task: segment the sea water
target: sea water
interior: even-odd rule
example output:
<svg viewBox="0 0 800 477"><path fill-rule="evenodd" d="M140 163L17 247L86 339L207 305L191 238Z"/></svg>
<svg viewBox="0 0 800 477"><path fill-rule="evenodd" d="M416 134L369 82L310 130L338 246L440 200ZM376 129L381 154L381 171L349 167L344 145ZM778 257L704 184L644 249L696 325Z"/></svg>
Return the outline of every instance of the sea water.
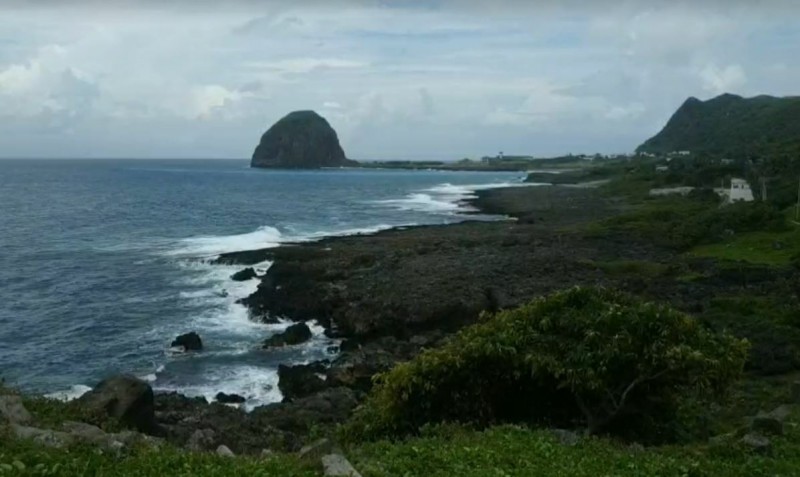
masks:
<svg viewBox="0 0 800 477"><path fill-rule="evenodd" d="M260 350L260 342L289 324L263 324L249 319L247 309L235 302L255 291L258 281L233 282L229 276L244 267L210 264L219 253L275 246L288 241L309 241L333 235L366 233L400 225L449 223L476 218L462 201L479 189L521 183L521 173L457 172L348 169L305 171L262 170L249 168L245 160L0 160L0 378L26 391L72 399L109 374L125 372L149 380L155 389L211 398L219 391L245 396L248 408L282 399L277 386L277 366L325 358L332 343L318 326L312 326L314 338L304 345L272 350ZM176 335L194 330L201 335L206 349L198 353L180 353L168 347ZM264 274L271 263L265 262L254 267Z"/></svg>

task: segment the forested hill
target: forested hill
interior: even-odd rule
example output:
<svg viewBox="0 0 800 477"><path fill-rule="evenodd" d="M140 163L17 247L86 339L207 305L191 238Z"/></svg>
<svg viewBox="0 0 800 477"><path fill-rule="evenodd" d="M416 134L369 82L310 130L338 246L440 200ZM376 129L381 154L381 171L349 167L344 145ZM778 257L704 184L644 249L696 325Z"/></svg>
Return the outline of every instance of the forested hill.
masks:
<svg viewBox="0 0 800 477"><path fill-rule="evenodd" d="M722 154L740 157L745 156L759 157L771 153L800 153L800 97L774 97L765 95L748 98L726 93L706 101L691 97L685 101L659 133L638 147L636 152L665 153L684 150L702 153Z"/></svg>

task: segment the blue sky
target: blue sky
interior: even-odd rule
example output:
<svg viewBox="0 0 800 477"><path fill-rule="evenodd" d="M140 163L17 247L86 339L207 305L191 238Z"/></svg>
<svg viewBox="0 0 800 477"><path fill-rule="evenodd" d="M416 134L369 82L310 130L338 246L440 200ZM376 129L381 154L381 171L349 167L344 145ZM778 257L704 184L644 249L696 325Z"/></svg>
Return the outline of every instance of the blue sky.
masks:
<svg viewBox="0 0 800 477"><path fill-rule="evenodd" d="M800 8L789 1L625 2L539 2L448 0L423 2L355 1L268 2L150 1L5 0L0 8L0 157L68 157L247 158L268 125L294 109L315 109L336 127L348 156L358 159L454 159L503 152L539 155L629 151L658 130L688 95L706 99L721 93L796 95L800 66L794 57L800 49Z"/></svg>

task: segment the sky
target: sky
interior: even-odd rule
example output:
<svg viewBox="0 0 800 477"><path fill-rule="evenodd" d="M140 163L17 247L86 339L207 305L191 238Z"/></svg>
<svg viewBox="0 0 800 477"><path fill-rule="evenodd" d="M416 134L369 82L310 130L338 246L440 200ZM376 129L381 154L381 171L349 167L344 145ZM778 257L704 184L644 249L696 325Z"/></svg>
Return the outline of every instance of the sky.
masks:
<svg viewBox="0 0 800 477"><path fill-rule="evenodd" d="M727 91L742 95L796 95L800 86L800 2L775 0L639 1L522 1L500 0L339 1L83 0L0 0L0 157L105 158L249 158L262 132L292 110L313 109L325 116L338 133L347 156L356 159L457 159L498 153L549 156L565 153L626 153L657 132L688 96L707 99Z"/></svg>

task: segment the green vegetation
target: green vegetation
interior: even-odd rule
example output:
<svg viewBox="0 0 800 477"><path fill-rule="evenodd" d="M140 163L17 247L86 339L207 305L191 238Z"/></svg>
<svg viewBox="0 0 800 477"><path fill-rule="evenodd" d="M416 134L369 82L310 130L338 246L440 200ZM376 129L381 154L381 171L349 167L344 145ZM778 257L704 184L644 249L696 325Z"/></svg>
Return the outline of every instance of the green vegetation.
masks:
<svg viewBox="0 0 800 477"><path fill-rule="evenodd" d="M350 455L355 465L367 477L422 476L440 477L533 476L591 477L604 476L631 477L672 477L677 476L706 477L717 476L721 477L796 476L800 467L800 429L792 426L786 435L774 440L774 450L770 456L754 455L735 442L726 442L717 446L664 447L639 450L603 439L594 438L582 439L576 446L563 445L548 431L505 426L497 427L480 432L460 427L447 426L428 429L422 436L401 442L380 441L355 448Z"/></svg>
<svg viewBox="0 0 800 477"><path fill-rule="evenodd" d="M789 97L781 98L762 96L746 99L732 94L725 94L704 102L692 97L687 99L658 134L637 147L637 152L664 153L681 150L727 155L735 158L746 157L757 157L782 151L798 155L800 151L800 97Z"/></svg>
<svg viewBox="0 0 800 477"><path fill-rule="evenodd" d="M694 255L700 257L711 257L723 260L741 260L756 264L775 265L788 265L796 262L800 254L800 227L793 227L792 229L784 232L757 231L733 236L720 242L695 247L690 251Z"/></svg>
<svg viewBox="0 0 800 477"><path fill-rule="evenodd" d="M588 260L583 262L587 267L601 270L608 275L619 276L628 276L633 275L652 278L668 274L674 270L668 265L654 262L635 260L597 261Z"/></svg>
<svg viewBox="0 0 800 477"><path fill-rule="evenodd" d="M318 475L314 470L303 466L296 458L278 455L265 458L241 457L231 458L209 453L190 453L168 446L157 448L138 448L119 456L101 452L93 447L78 446L67 449L52 449L30 442L14 440L0 435L0 475L19 476L107 476L154 477L167 476L206 477L217 476L308 477Z"/></svg>
<svg viewBox="0 0 800 477"><path fill-rule="evenodd" d="M503 422L522 422L542 425L568 427L580 423L588 434L605 433L646 440L669 439L677 409L690 400L709 401L721 395L739 377L748 345L725 334L710 334L692 318L667 307L641 301L609 290L575 288L537 300L517 309L501 312L474 326L466 328L441 348L428 350L409 363L402 364L380 377L369 399L344 432L357 438L414 434L425 424L441 422L468 422L483 426Z"/></svg>

